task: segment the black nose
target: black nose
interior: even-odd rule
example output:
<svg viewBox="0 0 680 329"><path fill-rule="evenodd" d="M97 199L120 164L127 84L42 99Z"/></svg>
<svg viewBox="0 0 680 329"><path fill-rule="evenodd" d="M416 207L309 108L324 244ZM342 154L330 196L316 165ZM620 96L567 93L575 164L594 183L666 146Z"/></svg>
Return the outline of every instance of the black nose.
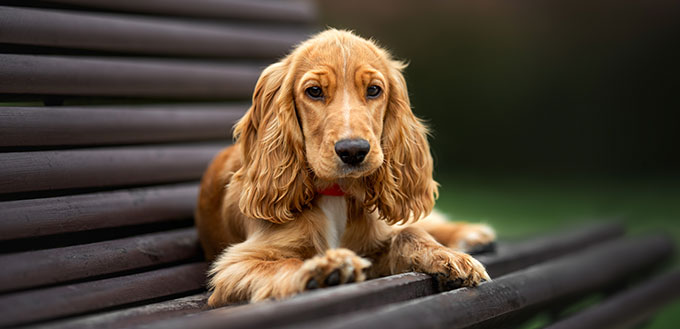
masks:
<svg viewBox="0 0 680 329"><path fill-rule="evenodd" d="M370 150L370 146L369 142L363 139L345 139L338 141L335 145L335 151L336 153L344 163L351 165L356 165L362 162Z"/></svg>

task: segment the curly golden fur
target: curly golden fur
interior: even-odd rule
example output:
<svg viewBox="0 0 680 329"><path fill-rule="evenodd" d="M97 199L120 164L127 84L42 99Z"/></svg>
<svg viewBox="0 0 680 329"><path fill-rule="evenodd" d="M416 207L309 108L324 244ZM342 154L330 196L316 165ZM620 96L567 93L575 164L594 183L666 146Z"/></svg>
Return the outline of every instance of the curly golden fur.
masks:
<svg viewBox="0 0 680 329"><path fill-rule="evenodd" d="M359 37L350 32L330 29L301 44L288 56L265 69L255 87L252 106L235 127L236 144L226 149L215 158L203 177L196 216L198 231L207 259L214 261L210 273L211 307L244 300L257 301L270 298L282 298L313 288L365 280L369 278L411 271L435 274L442 280L473 286L489 278L482 265L461 250L489 243L496 237L488 226L462 223L448 223L432 212L438 184L432 179L433 163L427 140L427 129L411 110L406 84L401 71L405 66L373 42ZM361 159L351 163L343 159L337 149L338 142L343 140L363 140L366 147ZM318 192L336 184L345 195L327 195Z"/></svg>

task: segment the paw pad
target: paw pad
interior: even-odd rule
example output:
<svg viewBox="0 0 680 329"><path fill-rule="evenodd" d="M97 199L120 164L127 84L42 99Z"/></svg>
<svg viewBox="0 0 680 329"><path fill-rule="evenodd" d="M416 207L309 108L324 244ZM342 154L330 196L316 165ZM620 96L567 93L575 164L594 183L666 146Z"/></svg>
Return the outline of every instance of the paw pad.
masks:
<svg viewBox="0 0 680 329"><path fill-rule="evenodd" d="M324 287L336 286L343 284L364 281L366 278L365 271L371 264L369 261L358 256L352 251L345 249L330 249L325 254L307 260L298 273L300 280L304 285L301 290L312 290Z"/></svg>

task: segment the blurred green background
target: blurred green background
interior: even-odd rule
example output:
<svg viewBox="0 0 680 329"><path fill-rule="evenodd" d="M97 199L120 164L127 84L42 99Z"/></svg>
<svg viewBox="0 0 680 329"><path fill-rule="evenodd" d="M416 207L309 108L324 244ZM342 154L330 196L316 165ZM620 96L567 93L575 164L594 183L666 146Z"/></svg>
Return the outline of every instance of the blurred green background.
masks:
<svg viewBox="0 0 680 329"><path fill-rule="evenodd" d="M399 58L411 62L405 73L414 111L428 122L433 131L431 140L441 195L437 207L457 220L482 221L494 226L502 238L510 239L600 220L617 219L625 223L631 235L663 231L669 233L680 243L680 158L677 145L680 140L680 32L680 1L515 1L373 0L320 0L319 5L322 25L353 30L360 35L373 38ZM680 321L680 303L675 302L644 328L675 328ZM541 327L540 318L526 327ZM671 266L676 267L680 258L676 256Z"/></svg>

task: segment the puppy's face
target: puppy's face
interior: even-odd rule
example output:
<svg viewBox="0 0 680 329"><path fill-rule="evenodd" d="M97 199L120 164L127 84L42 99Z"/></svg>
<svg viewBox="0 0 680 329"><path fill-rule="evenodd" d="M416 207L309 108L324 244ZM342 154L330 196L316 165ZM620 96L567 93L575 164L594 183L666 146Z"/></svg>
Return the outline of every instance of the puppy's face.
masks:
<svg viewBox="0 0 680 329"><path fill-rule="evenodd" d="M370 174L382 165L384 155L380 145L384 118L388 102L389 89L388 80L388 62L372 43L349 34L337 38L329 39L321 38L298 52L294 59L295 71L294 94L296 107L303 133L307 160L311 168L319 178L332 181L343 178L357 178Z"/></svg>
<svg viewBox="0 0 680 329"><path fill-rule="evenodd" d="M377 210L381 218L391 224L421 217L432 209L438 185L432 179L432 161L427 140L427 129L412 112L405 81L401 72L406 65L393 59L388 52L350 32L329 29L301 44L287 57L265 69L257 82L253 96L253 105L235 127L234 135L241 150L243 166L234 174L232 183L243 186L238 208L247 216L282 223L295 219L318 194L318 189L336 181L353 196L363 201L363 206L372 211Z"/></svg>

